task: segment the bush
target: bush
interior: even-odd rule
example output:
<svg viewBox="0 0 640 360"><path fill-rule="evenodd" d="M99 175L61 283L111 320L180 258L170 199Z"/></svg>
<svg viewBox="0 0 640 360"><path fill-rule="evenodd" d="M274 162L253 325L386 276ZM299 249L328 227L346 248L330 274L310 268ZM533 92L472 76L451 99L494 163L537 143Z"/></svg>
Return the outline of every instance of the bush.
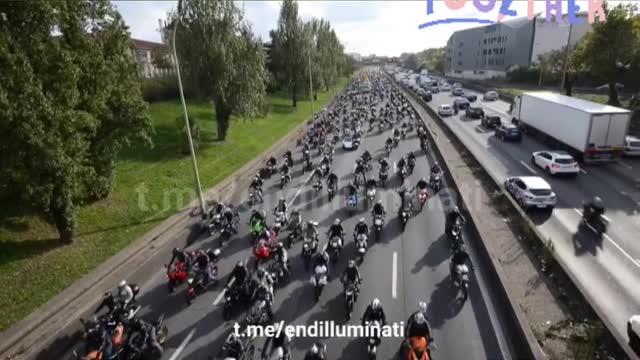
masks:
<svg viewBox="0 0 640 360"><path fill-rule="evenodd" d="M539 70L534 67L519 67L507 72L506 77L509 82L518 83L537 84L539 79Z"/></svg>
<svg viewBox="0 0 640 360"><path fill-rule="evenodd" d="M177 76L171 75L155 78L143 79L142 82L141 87L144 100L150 103L178 99L179 97L179 91L177 79Z"/></svg>
<svg viewBox="0 0 640 360"><path fill-rule="evenodd" d="M175 123L176 123L178 151L182 154L189 154L190 152L188 136L187 128L183 116L177 117ZM189 117L189 121L191 126L191 132L194 149L198 149L200 138L200 131L199 122L198 118L194 117Z"/></svg>

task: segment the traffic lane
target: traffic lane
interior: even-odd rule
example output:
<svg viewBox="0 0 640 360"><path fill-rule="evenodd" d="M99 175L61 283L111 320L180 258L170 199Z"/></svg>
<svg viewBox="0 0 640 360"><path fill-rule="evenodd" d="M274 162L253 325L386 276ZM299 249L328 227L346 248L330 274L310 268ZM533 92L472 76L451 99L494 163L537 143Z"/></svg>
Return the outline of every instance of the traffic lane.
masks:
<svg viewBox="0 0 640 360"><path fill-rule="evenodd" d="M525 137L521 143L511 143L499 141L489 133L482 133L478 120L466 120L463 115L459 115L462 119L453 119L447 122L457 135L465 139L465 145L474 142L486 151L476 151L477 157L489 153L505 165L494 169L502 172L503 177L518 175L541 176L548 181L558 196L558 204L556 208L569 208L575 212L569 215L577 224L581 219L582 203L588 199L599 196L606 200L607 206L610 210L607 215L612 221L607 237L614 246L621 248L622 255L633 260L640 259L640 248L634 239L639 227L636 215L638 207L629 195L621 192L619 188L587 174L580 174L575 178L567 178L548 176L542 170L531 163L531 153L540 149L537 142L529 138ZM547 220L549 214L538 214L531 219L537 224ZM492 162L491 156L485 156L487 162Z"/></svg>
<svg viewBox="0 0 640 360"><path fill-rule="evenodd" d="M603 316L618 339L625 339L624 327L626 319L632 314L639 312L638 305L634 299L638 298L637 289L629 287L638 282L637 267L634 261L606 237L602 240L598 240L594 235L587 231L578 231L577 226L580 216L571 209L555 209L552 217L539 224L538 229L553 242L555 251L562 263L568 264L565 270L584 287L587 296L593 299L598 299L593 305ZM484 161L492 161L491 157L487 155ZM494 172L503 167L492 167ZM613 246L604 246L603 241ZM603 297L603 293L613 295ZM475 151L476 155L483 153Z"/></svg>

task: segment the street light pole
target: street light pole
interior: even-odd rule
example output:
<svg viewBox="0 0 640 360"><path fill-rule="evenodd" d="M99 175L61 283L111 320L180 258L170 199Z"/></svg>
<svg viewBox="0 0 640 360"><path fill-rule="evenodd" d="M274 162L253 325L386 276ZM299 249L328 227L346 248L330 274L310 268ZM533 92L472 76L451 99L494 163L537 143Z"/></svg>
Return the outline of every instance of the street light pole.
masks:
<svg viewBox="0 0 640 360"><path fill-rule="evenodd" d="M186 125L190 151L191 155L196 189L199 200L200 209L202 214L206 214L206 208L204 200L197 166L197 162L193 142L189 120L183 90L178 58L175 43L176 32L179 22L179 13L176 17L172 33L172 42L173 52L178 80L179 90L182 104L185 123Z"/></svg>
<svg viewBox="0 0 640 360"><path fill-rule="evenodd" d="M564 90L569 62L569 55L570 43L572 31L572 23L570 23L569 28L569 32L566 45L564 61L563 68L563 75L562 80L561 91Z"/></svg>

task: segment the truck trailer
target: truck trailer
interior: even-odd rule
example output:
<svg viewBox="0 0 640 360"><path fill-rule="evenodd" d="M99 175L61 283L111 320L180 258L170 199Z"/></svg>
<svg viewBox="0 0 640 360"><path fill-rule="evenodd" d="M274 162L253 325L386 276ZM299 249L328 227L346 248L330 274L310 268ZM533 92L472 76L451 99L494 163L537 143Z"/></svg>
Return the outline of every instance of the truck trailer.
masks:
<svg viewBox="0 0 640 360"><path fill-rule="evenodd" d="M536 137L543 141L568 152L581 162L600 162L611 161L623 154L625 143L625 139L631 119L631 111L624 109L550 92L525 92L520 96L516 96L511 110L512 122L520 127L523 133Z"/></svg>

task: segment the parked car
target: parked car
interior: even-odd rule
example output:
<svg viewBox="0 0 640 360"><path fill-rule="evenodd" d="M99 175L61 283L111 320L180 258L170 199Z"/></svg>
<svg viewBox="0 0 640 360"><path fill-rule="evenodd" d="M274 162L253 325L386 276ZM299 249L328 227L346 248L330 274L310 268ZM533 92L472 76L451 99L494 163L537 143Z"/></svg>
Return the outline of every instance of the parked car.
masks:
<svg viewBox="0 0 640 360"><path fill-rule="evenodd" d="M498 99L498 93L494 91L488 91L484 94L483 99L483 100L488 101L494 101Z"/></svg>
<svg viewBox="0 0 640 360"><path fill-rule="evenodd" d="M440 84L440 87L439 87L442 92L447 92L451 91L451 86L449 84L445 83L444 84Z"/></svg>
<svg viewBox="0 0 640 360"><path fill-rule="evenodd" d="M430 91L426 91L422 98L425 102L429 102L432 101L432 93Z"/></svg>
<svg viewBox="0 0 640 360"><path fill-rule="evenodd" d="M495 136L504 141L509 140L518 141L518 142L522 140L522 134L519 128L512 124L504 123L496 128L495 132Z"/></svg>
<svg viewBox="0 0 640 360"><path fill-rule="evenodd" d="M451 91L451 94L454 96L463 96L464 94L464 90L462 88L458 87L454 87Z"/></svg>
<svg viewBox="0 0 640 360"><path fill-rule="evenodd" d="M551 175L562 174L567 174L576 175L580 172L580 168L577 162L571 155L564 151L537 151L532 154L531 160L533 164L539 167L549 174Z"/></svg>
<svg viewBox="0 0 640 360"><path fill-rule="evenodd" d="M481 106L470 106L472 105L468 106L465 113L466 117L474 119L480 119L484 116L484 112Z"/></svg>
<svg viewBox="0 0 640 360"><path fill-rule="evenodd" d="M453 88L462 88L462 84L460 83L455 83L451 86L453 86Z"/></svg>
<svg viewBox="0 0 640 360"><path fill-rule="evenodd" d="M476 95L468 94L466 95L464 95L464 96L468 101L473 103L474 102L477 100L477 96Z"/></svg>
<svg viewBox="0 0 640 360"><path fill-rule="evenodd" d="M626 136L625 139L625 143L624 154L627 156L640 156L640 139L632 136Z"/></svg>
<svg viewBox="0 0 640 360"><path fill-rule="evenodd" d="M462 97L459 97L454 100L454 106L459 110L464 110L468 108L470 104L469 104L468 100Z"/></svg>
<svg viewBox="0 0 640 360"><path fill-rule="evenodd" d="M501 125L502 122L500 117L496 115L488 115L484 114L481 120L481 125L486 128L495 128Z"/></svg>
<svg viewBox="0 0 640 360"><path fill-rule="evenodd" d="M424 89L420 88L418 88L416 92L418 96L422 97L426 93Z"/></svg>
<svg viewBox="0 0 640 360"><path fill-rule="evenodd" d="M348 150L352 150L357 148L356 144L354 143L353 138L349 135L348 135L344 137L342 142L343 148L343 149Z"/></svg>
<svg viewBox="0 0 640 360"><path fill-rule="evenodd" d="M522 207L525 210L533 207L553 209L557 202L557 198L550 185L543 178L534 176L518 176L507 178L504 184L506 190Z"/></svg>
<svg viewBox="0 0 640 360"><path fill-rule="evenodd" d="M439 87L436 85L432 85L428 90L433 94L439 93L440 91Z"/></svg>
<svg viewBox="0 0 640 360"><path fill-rule="evenodd" d="M454 112L453 108L449 105L443 104L445 105L440 105L438 108L438 114L441 116L452 116Z"/></svg>

